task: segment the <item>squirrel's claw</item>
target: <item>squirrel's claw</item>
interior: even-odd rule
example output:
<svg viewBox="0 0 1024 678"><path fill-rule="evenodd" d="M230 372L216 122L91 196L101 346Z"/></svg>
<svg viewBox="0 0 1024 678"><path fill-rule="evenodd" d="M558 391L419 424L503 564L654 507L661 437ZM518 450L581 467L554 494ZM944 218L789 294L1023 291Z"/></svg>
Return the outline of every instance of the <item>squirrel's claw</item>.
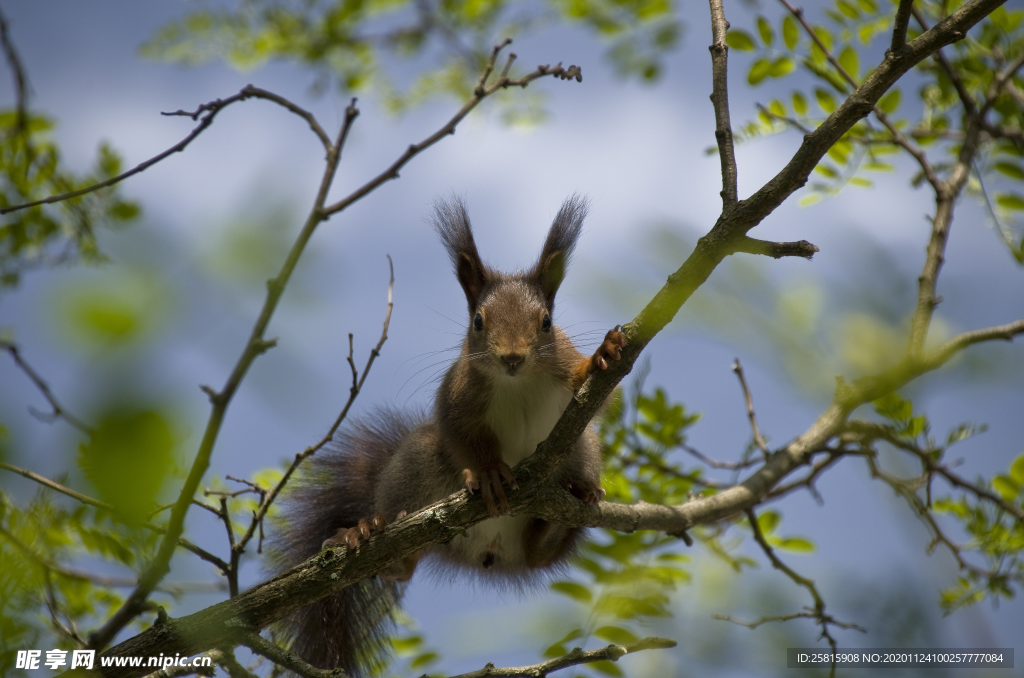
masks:
<svg viewBox="0 0 1024 678"><path fill-rule="evenodd" d="M599 482L595 483L589 482L575 482L565 487L571 494L587 504L596 504L601 502L604 498L606 494L605 490L600 486Z"/></svg>
<svg viewBox="0 0 1024 678"><path fill-rule="evenodd" d="M602 343L595 352L591 360L591 366L590 371L603 370L607 369L608 365L607 360L617 360L621 359L621 351L627 344L626 335L620 331L621 325L616 325L613 329L608 331Z"/></svg>
<svg viewBox="0 0 1024 678"><path fill-rule="evenodd" d="M379 513L368 519L360 519L356 526L348 528L343 527L337 530L334 536L329 538L322 543L322 548L327 548L345 545L351 550L357 549L360 544L368 539L374 534L382 533L387 524L386 519Z"/></svg>
<svg viewBox="0 0 1024 678"><path fill-rule="evenodd" d="M510 513L510 505L502 484L503 479L512 490L519 489L510 468L500 461L497 465L485 467L477 471L468 468L463 470L467 490L472 493L479 489L489 514L493 519Z"/></svg>

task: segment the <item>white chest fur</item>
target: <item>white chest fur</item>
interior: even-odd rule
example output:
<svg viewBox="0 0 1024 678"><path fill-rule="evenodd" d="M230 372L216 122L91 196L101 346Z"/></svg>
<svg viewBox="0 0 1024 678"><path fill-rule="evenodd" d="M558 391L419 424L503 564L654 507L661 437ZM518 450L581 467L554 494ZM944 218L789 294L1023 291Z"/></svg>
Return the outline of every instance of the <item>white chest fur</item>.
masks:
<svg viewBox="0 0 1024 678"><path fill-rule="evenodd" d="M571 399L573 393L564 385L547 375L528 376L521 375L517 377L501 378L495 381L490 403L486 416L487 423L498 439L503 459L511 468L534 452L538 444L546 439Z"/></svg>
<svg viewBox="0 0 1024 678"><path fill-rule="evenodd" d="M485 421L497 437L504 462L511 467L534 452L538 444L547 437L572 398L572 392L564 385L546 375L521 376L496 379ZM486 520L468 529L464 539L456 539L448 546L463 560L475 567L521 570L525 566L523 550L523 534L529 519L527 515Z"/></svg>

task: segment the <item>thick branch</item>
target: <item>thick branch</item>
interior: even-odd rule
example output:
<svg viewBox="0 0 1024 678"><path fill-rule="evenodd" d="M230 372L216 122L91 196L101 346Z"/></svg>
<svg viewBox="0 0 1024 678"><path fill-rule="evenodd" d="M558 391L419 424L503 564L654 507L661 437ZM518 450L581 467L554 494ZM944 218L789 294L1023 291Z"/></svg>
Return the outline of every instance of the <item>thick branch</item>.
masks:
<svg viewBox="0 0 1024 678"><path fill-rule="evenodd" d="M737 178L738 173L734 150L734 142L731 127L728 99L727 72L728 47L726 40L729 25L725 17L722 0L710 0L713 41L709 48L712 56L712 69L713 91L710 97L714 107L716 122L716 137L720 157L723 188L721 194L723 201L723 210L727 211L736 204L738 198L737 191Z"/></svg>

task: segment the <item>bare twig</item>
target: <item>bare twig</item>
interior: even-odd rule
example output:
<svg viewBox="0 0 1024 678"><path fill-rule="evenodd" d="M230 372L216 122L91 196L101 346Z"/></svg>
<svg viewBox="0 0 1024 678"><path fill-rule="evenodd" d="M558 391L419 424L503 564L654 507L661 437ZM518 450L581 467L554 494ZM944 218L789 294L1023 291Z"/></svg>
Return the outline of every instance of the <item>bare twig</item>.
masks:
<svg viewBox="0 0 1024 678"><path fill-rule="evenodd" d="M307 120L311 127L327 150L331 147L329 139L312 114L276 94L248 85L237 94L225 99L220 99L202 105L193 112L177 111L163 115L175 116L179 115L199 119L199 123L187 137L167 150L114 177L79 190L53 196L40 200L0 209L0 215L41 205L54 203L75 198L116 184L151 167L175 153L182 151L207 128L212 124L216 115L228 105L251 98L261 98L277 103Z"/></svg>
<svg viewBox="0 0 1024 678"><path fill-rule="evenodd" d="M947 59L942 49L938 49L933 56L934 60L938 63L952 83L965 109L969 116L973 117L977 110L976 103L971 95L967 90L959 73ZM928 31L930 27L922 12L916 7L912 7L912 14L923 30Z"/></svg>
<svg viewBox="0 0 1024 678"><path fill-rule="evenodd" d="M948 467L938 463L927 450L923 450L912 442L900 437L895 431L884 425L865 421L855 420L847 423L846 430L855 435L862 441L881 439L896 447L917 457L928 474L938 474L945 478L951 485L967 491L990 502L1001 510L1013 516L1024 524L1024 510L1007 501L1000 496L979 485L966 480L950 471Z"/></svg>
<svg viewBox="0 0 1024 678"><path fill-rule="evenodd" d="M16 123L13 131L22 136L28 160L26 164L26 171L32 160L33 153L28 126L28 111L29 83L19 55L9 34L9 27L5 16L0 10L0 41L13 77L16 93Z"/></svg>
<svg viewBox="0 0 1024 678"><path fill-rule="evenodd" d="M763 454L765 461L770 455L770 451L758 427L751 394L745 378L743 370L738 358L736 358L732 367L732 369L739 379L744 396L746 408L752 431L754 442Z"/></svg>
<svg viewBox="0 0 1024 678"><path fill-rule="evenodd" d="M0 468L19 474L44 486L73 498L85 504L116 514L117 510L114 506L97 500L66 487L50 479L27 470L0 461ZM226 573L228 565L223 560L193 544L184 538L179 538L178 545L190 551L204 560L218 567L222 572ZM165 528L145 521L141 526L152 531L162 534L166 533Z"/></svg>
<svg viewBox="0 0 1024 678"><path fill-rule="evenodd" d="M770 256L776 259L787 257L800 257L811 260L814 254L820 251L818 247L805 240L794 242L773 242L756 239L744 236L731 247L732 252L740 252Z"/></svg>
<svg viewBox="0 0 1024 678"><path fill-rule="evenodd" d="M712 71L713 91L710 97L715 111L716 125L715 135L719 150L722 178L722 187L723 210L728 210L734 206L738 199L737 188L738 170L735 155L728 100L727 70L728 50L726 39L729 25L725 17L722 0L710 0L712 31L712 43L709 47L712 58Z"/></svg>
<svg viewBox="0 0 1024 678"><path fill-rule="evenodd" d="M507 72L516 55L510 54L505 67L500 76L489 85L484 84L494 67L498 54L512 40L508 40L493 49L484 73L470 100L444 125L434 133L419 143L410 145L402 155L385 170L341 200L323 208L323 214L325 218L341 211L387 181L398 178L400 170L414 157L447 136L453 134L457 125L484 99L500 89L515 87L526 88L533 80L550 75L564 80L569 79L582 80L581 69L577 66L563 67L559 64L555 66L540 66L534 71L518 79L507 78Z"/></svg>
<svg viewBox="0 0 1024 678"><path fill-rule="evenodd" d="M262 530L262 522L273 503L303 461L314 454L331 440L339 427L346 417L353 403L360 392L372 366L388 337L388 331L393 308L393 291L394 279L393 262L388 254L389 270L390 274L387 297L387 309L381 336L377 344L371 351L360 377L353 360L352 334L349 334L349 354L347 359L352 373L352 383L347 401L326 435L314 445L297 454L295 458L278 483L270 491L263 493L258 510L254 514L246 533L233 548L233 552L237 550L240 554L251 539L257 526ZM262 551L262 536L258 551Z"/></svg>
<svg viewBox="0 0 1024 678"><path fill-rule="evenodd" d="M610 645L599 649L584 651L580 648L575 648L565 655L531 666L508 668L498 668L490 663L482 669L452 677L453 678L511 678L515 677L530 678L543 678L553 672L573 666L601 661L616 661L626 654L651 649L667 649L677 646L675 641L654 637L650 637L624 645Z"/></svg>
<svg viewBox="0 0 1024 678"><path fill-rule="evenodd" d="M747 459L736 462L725 462L716 460L709 457L692 447L684 444L680 446L684 451L690 454L712 468L734 470L739 470L760 464L762 462L754 460Z"/></svg>
<svg viewBox="0 0 1024 678"><path fill-rule="evenodd" d="M781 571L795 583L808 590L814 601L814 606L810 614L799 614L794 616L808 616L816 620L821 629L821 637L826 639L831 647L834 656L837 649L837 643L829 631L829 626L833 625L847 629L855 629L866 633L865 629L854 624L837 622L831 615L825 614L825 603L819 592L813 580L803 577L790 568L775 555L774 550L767 542L758 524L755 511L751 508L745 511L755 539L774 567ZM830 675L835 676L835 659L833 658Z"/></svg>
<svg viewBox="0 0 1024 678"><path fill-rule="evenodd" d="M305 678L345 678L346 674L339 669L328 670L315 667L302 660L299 656L292 652L288 652L255 632L249 632L241 636L241 643L257 654L263 656Z"/></svg>
<svg viewBox="0 0 1024 678"><path fill-rule="evenodd" d="M51 420L61 418L84 433L91 434L93 430L78 418L70 413L59 403L46 382L37 372L29 366L21 356L19 348L13 343L0 339L0 349L5 350L9 353L16 364L34 384L50 405L53 411L48 414L36 413L41 418Z"/></svg>

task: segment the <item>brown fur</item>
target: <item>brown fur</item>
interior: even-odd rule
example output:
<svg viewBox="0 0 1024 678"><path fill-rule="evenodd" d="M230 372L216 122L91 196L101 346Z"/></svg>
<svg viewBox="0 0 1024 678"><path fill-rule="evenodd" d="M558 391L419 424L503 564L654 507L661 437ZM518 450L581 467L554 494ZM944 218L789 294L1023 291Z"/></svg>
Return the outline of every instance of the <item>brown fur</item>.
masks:
<svg viewBox="0 0 1024 678"><path fill-rule="evenodd" d="M320 468L329 471L325 477L305 481L315 491L295 499L287 515L313 523L296 528L305 535L302 550L286 563L309 557L318 536L324 545L353 548L392 521L465 488L481 494L492 518L469 528L464 535L391 565L375 582L343 591L331 608L304 614L303 633L333 634L335 626L344 626L340 643L301 639L300 646L321 650L306 659L325 668L339 665L356 678L362 674L367 658L377 659L390 616L379 609L394 604L401 591L395 583L410 579L421 557L502 583L520 584L536 580L539 572L559 565L572 551L583 531L527 516L509 516L508 490L518 489L511 468L534 451L556 423L575 391L592 371L606 368L606 360L617 359L626 338L615 327L592 357L583 356L564 333L551 322L555 299L586 214L586 202L574 196L565 202L555 219L537 262L529 271L504 275L487 267L479 257L464 205L456 199L438 204L434 222L468 301L469 324L459 357L453 362L439 386L431 417L416 423L388 411L377 413L377 426L356 424ZM601 462L597 435L588 429L579 440L553 480L583 501L596 504L605 495L600 486ZM333 608L351 614L328 620ZM371 610L370 620L357 613L359 606ZM350 497L352 501L341 503L335 497Z"/></svg>

